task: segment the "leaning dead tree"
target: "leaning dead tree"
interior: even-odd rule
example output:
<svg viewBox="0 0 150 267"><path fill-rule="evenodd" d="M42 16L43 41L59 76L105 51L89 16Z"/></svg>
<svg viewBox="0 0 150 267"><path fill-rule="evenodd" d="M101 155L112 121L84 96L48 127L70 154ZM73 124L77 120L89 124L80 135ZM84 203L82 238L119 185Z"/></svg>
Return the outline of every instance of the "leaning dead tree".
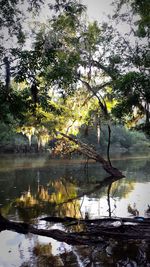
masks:
<svg viewBox="0 0 150 267"><path fill-rule="evenodd" d="M111 165L110 160L108 161L104 159L101 155L90 146L84 143L76 138L69 135L67 135L63 133L58 133L67 139L73 142L77 145L78 145L78 151L82 153L82 154L86 156L90 159L96 160L95 161L100 163L105 171L112 177L114 177L120 179L124 177L126 177L122 174L123 173L116 168Z"/></svg>

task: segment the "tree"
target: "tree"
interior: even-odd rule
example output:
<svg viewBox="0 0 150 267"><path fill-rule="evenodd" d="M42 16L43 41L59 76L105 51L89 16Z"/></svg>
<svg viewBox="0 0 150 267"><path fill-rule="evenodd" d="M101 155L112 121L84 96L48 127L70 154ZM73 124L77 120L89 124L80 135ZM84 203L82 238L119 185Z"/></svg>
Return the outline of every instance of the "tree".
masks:
<svg viewBox="0 0 150 267"><path fill-rule="evenodd" d="M2 0L0 4L1 16L0 22L0 26L1 40L11 37L15 36L17 39L18 43L22 44L25 40L24 29L24 24L23 26L24 21L29 15L30 12L34 12L38 13L40 9L41 5L43 5L45 1L41 0L36 0L28 1L30 0L24 1L24 0L20 2L19 0L9 0L11 1L6 0ZM5 51L5 46L1 46L1 52L4 48Z"/></svg>
<svg viewBox="0 0 150 267"><path fill-rule="evenodd" d="M46 112L50 112L58 115L54 106L51 101L51 97L49 97L49 93L52 87L65 99L67 99L67 95L71 94L75 91L78 72L77 73L80 58L79 55L79 46L76 52L75 49L80 43L77 36L78 31L81 26L80 19L82 11L85 9L83 5L79 4L75 1L70 2L66 1L56 1L56 4L52 7L59 13L57 21L55 17L47 27L41 28L37 34L35 34L35 40L30 50L25 50L17 46L8 50L9 55L4 50L4 61L2 64L5 68L5 80L2 79L1 86L1 105L5 107L1 112L1 120L8 123L9 114L20 123L20 122L25 125L39 127L38 124L42 123L44 117L50 118ZM18 30L23 30L22 17L19 7L16 2L6 2L2 10L2 16L3 22L1 25L1 30L7 28L10 35L17 36ZM9 17L4 12L8 5ZM37 1L34 3L36 8L41 1ZM15 28L16 18L18 21L18 28ZM12 79L17 83L12 83ZM57 97L57 101L59 102L59 97Z"/></svg>
<svg viewBox="0 0 150 267"><path fill-rule="evenodd" d="M149 56L149 44L150 8L149 1L146 0L142 1L131 0L133 1L117 1L117 9L115 15L112 17L120 23L123 19L125 22L130 24L130 33L123 38L127 48L127 54L123 53L126 66L125 71L119 78L114 85L114 92L116 92L115 97L118 98L118 103L114 110L114 114L121 118L130 118L133 122L145 116L145 130L149 133L150 125L150 91L149 87L150 83L149 74ZM123 9L129 12L121 11L123 6L127 8Z"/></svg>
<svg viewBox="0 0 150 267"><path fill-rule="evenodd" d="M119 1L115 1L114 4L116 7L116 11L114 17L114 18L118 18L117 17L127 21L131 23L132 21L132 27L133 25L133 17L134 19L134 23L135 31L134 33L139 37L149 37L150 21L150 4L148 0L141 0L143 1L135 0L117 0ZM125 12L121 10L125 7Z"/></svg>
<svg viewBox="0 0 150 267"><path fill-rule="evenodd" d="M16 89L16 85L13 89L12 82L13 66L15 65L16 59L19 55L15 54L23 49L22 48L26 41L26 34L27 30L25 28L25 22L34 12L34 14L40 11L40 7L44 2L41 0L26 1L12 0L8 1L8 0L4 1L2 0L0 4L0 49L0 53L1 57L0 62L0 74L1 78L0 85L0 103L1 109L0 120L5 123L12 123L16 118L22 119L23 115L25 111L26 104L25 103L27 99L27 93L23 90L23 95Z"/></svg>
<svg viewBox="0 0 150 267"><path fill-rule="evenodd" d="M102 117L106 120L110 120L112 111L108 109L108 100L118 104L113 108L113 113L122 120L128 116L133 117L133 110L137 109L137 113L143 114L145 111L147 126L149 123L149 80L147 72L149 63L145 46L133 46L126 40L118 35L111 26L105 23L99 26L97 22L90 23L86 21L84 16L86 8L75 0L71 1L57 1L49 7L54 10L55 14L48 24L43 24L33 33L32 46L30 49L11 49L11 55L17 59L13 67L5 57L6 77L5 84L2 83L2 90L9 91L4 100L7 104L8 110L20 122L20 126L33 127L40 128L39 125L48 129L54 133L59 129L73 128L74 121L79 121L78 125L84 124L87 117L95 112L95 116L97 123L98 143L99 140ZM90 112L80 118L77 105L68 103L79 101L81 95L81 107L88 103L94 98L93 109L89 103ZM12 77L19 86L15 91L7 75L11 71ZM82 99L83 94L79 94L81 86L83 91L88 93L86 101ZM20 90L21 84L25 84L23 90ZM69 105L73 108L69 110ZM89 124L90 118L87 119ZM56 114L59 119L56 119Z"/></svg>

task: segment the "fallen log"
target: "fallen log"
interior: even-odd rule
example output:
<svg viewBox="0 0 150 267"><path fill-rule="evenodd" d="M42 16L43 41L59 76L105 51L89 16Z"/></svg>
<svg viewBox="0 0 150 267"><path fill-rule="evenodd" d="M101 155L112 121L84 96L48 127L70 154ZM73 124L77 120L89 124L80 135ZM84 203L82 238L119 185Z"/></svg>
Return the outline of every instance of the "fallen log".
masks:
<svg viewBox="0 0 150 267"><path fill-rule="evenodd" d="M126 223L134 223L138 225L138 224L142 226L142 225L146 225L148 224L149 229L150 227L150 218L139 217L129 218L111 217L104 217L96 219L86 219L78 218L68 217L68 216L61 218L63 217L47 216L49 217L44 217L40 219L48 222L61 223L70 223L74 222L75 223L81 223L101 225L102 224L113 225L114 222L120 222L121 224Z"/></svg>
<svg viewBox="0 0 150 267"><path fill-rule="evenodd" d="M18 222L11 221L5 218L0 214L0 232L6 230L8 230L16 232L22 234L26 234L30 233L38 235L43 236L49 237L61 242L66 242L67 244L74 245L92 245L100 243L103 243L103 240L99 238L100 239L95 240L85 236L85 237L82 236L81 238L80 233L67 233L58 229L48 230L42 229L38 229L33 226L30 224Z"/></svg>
<svg viewBox="0 0 150 267"><path fill-rule="evenodd" d="M38 235L43 236L49 237L61 242L65 242L71 245L88 245L105 244L111 238L118 240L145 240L150 241L150 224L148 220L141 222L136 220L136 223L131 225L123 223L123 220L127 222L127 219L120 219L121 224L118 226L113 226L112 222L114 223L118 219L113 218L94 220L83 220L86 224L86 231L74 232L68 232L62 231L58 229L52 229L48 230L35 228L33 225L25 223L11 221L7 219L0 215L0 231L8 230L17 232L18 233L26 234L30 233ZM65 220L79 220L71 217L65 218L58 218L61 222ZM105 223L108 219L109 223L111 221L111 224L108 225ZM103 224L100 224L100 220L103 221ZM45 220L47 218L42 218Z"/></svg>

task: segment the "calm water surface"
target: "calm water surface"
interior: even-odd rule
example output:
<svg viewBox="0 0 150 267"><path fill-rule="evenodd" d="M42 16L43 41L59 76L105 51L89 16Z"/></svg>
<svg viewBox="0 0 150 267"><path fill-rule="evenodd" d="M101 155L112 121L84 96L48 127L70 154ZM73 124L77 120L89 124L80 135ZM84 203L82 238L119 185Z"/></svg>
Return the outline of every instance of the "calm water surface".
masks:
<svg viewBox="0 0 150 267"><path fill-rule="evenodd" d="M39 219L44 216L69 216L79 218L84 218L86 213L91 218L97 218L101 216L113 216L130 217L135 216L135 213L141 216L148 216L147 209L150 202L150 156L140 156L135 158L129 157L124 157L113 160L113 165L117 167L124 173L126 177L107 186L103 185L101 189L95 191L94 187L108 175L101 169L100 164L90 162L87 170L83 160L52 160L48 155L40 156L28 155L30 156L0 155L0 206L2 214L7 218L19 221L24 221L33 223L38 227L49 229L55 228L65 230L65 225L42 222ZM125 244L110 240L110 245L104 248L98 247L80 247L70 246L65 243L60 243L53 239L36 236L30 234L26 235L22 235L9 231L4 231L0 233L0 267L8 267L12 266L23 267L39 266L37 267L54 266L79 267L99 266L103 267L135 266L150 266L150 246L143 241ZM67 201L71 199L75 199L72 201Z"/></svg>

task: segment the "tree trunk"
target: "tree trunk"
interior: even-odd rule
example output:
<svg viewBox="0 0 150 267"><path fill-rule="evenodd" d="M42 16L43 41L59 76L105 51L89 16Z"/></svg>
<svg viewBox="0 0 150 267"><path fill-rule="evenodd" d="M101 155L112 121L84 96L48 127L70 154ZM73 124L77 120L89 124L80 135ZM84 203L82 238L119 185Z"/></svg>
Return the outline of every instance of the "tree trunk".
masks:
<svg viewBox="0 0 150 267"><path fill-rule="evenodd" d="M146 103L145 108L146 121L145 122L146 129L149 130L150 128L150 114L149 107L149 103Z"/></svg>
<svg viewBox="0 0 150 267"><path fill-rule="evenodd" d="M101 163L104 170L112 176L110 177L114 177L119 179L125 177L122 173L121 171L120 171L116 168L111 165L109 161L106 160L91 147L88 145L80 141L74 137L67 135L63 133L58 133L60 134L64 137L71 141L72 141L78 145L78 149L82 154L87 156L90 159L92 159L96 161L97 162Z"/></svg>

